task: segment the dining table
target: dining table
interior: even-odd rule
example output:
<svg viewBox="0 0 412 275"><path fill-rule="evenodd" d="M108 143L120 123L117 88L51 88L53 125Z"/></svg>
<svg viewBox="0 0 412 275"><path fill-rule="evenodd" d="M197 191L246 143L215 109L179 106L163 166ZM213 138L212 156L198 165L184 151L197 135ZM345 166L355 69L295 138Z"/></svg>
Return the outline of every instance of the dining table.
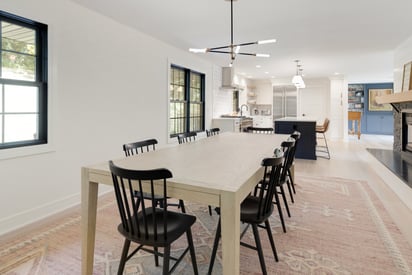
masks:
<svg viewBox="0 0 412 275"><path fill-rule="evenodd" d="M168 180L167 193L169 197L202 204L220 207L221 223L222 263L223 274L240 274L240 204L262 178L263 172L261 165L262 159L273 156L274 149L280 146L281 142L287 139L290 135L278 134L261 134L226 132L211 137L200 139L190 143L163 147L156 150L128 157L113 159L114 164L124 168L136 170L145 170L159 168L168 168L174 176ZM83 275L93 274L94 253L98 195L98 188L100 184L113 185L111 174L109 169L108 160L98 163L81 167L81 225L82 247L81 254Z"/></svg>

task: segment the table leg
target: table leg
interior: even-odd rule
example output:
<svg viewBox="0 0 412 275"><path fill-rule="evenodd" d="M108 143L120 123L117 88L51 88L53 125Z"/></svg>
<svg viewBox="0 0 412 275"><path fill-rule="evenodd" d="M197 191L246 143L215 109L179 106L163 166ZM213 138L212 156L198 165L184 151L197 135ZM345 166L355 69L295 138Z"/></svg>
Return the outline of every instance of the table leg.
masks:
<svg viewBox="0 0 412 275"><path fill-rule="evenodd" d="M352 128L351 133L354 134L355 134L355 120L352 120Z"/></svg>
<svg viewBox="0 0 412 275"><path fill-rule="evenodd" d="M239 274L240 243L240 202L236 198L235 193L228 193L224 192L221 197L221 226L222 248L222 256L223 274L226 275Z"/></svg>
<svg viewBox="0 0 412 275"><path fill-rule="evenodd" d="M82 168L81 175L81 225L82 247L82 275L89 275L93 273L94 253L96 223L97 204L98 184L99 183L89 182L89 174L87 168Z"/></svg>

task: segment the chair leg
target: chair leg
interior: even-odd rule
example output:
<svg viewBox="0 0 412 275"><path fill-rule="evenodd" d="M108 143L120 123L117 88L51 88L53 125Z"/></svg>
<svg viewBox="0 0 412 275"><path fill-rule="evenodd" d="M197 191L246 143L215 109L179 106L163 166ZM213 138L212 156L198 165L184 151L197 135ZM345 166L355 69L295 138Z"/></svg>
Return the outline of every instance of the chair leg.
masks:
<svg viewBox="0 0 412 275"><path fill-rule="evenodd" d="M209 215L212 216L212 209L210 205L208 207Z"/></svg>
<svg viewBox="0 0 412 275"><path fill-rule="evenodd" d="M283 231L285 234L286 232L286 228L284 219L282 210L280 204L278 193L276 190L274 193L275 201L276 199L276 204L278 211L280 220L282 225Z"/></svg>
<svg viewBox="0 0 412 275"><path fill-rule="evenodd" d="M258 229L256 224L252 224L252 227L255 240L257 250L259 257L260 265L261 263L262 274L267 275L267 273L264 258L261 243L260 241Z"/></svg>
<svg viewBox="0 0 412 275"><path fill-rule="evenodd" d="M155 261L155 266L158 267L159 266L158 253L157 255L158 251L158 248L156 247L154 247L155 255L154 253Z"/></svg>
<svg viewBox="0 0 412 275"><path fill-rule="evenodd" d="M181 212L184 213L186 213L185 209L184 202L183 200L179 200L179 207L181 208Z"/></svg>
<svg viewBox="0 0 412 275"><path fill-rule="evenodd" d="M326 151L328 155L328 157L326 158L330 159L330 155L327 142L326 138L325 133L323 133L324 141L325 141Z"/></svg>
<svg viewBox="0 0 412 275"><path fill-rule="evenodd" d="M287 201L284 189L282 184L279 185L279 186L281 190L281 193L285 206L288 216L289 217L291 217Z"/></svg>
<svg viewBox="0 0 412 275"><path fill-rule="evenodd" d="M317 144L317 147L321 147L323 149L325 150L315 149L318 151L316 152L326 153L327 155L326 157L324 154L320 155L317 156L319 157L329 159L330 159L330 154L326 138L325 133L326 132L318 132L318 133L323 135L323 137L317 137L317 139L320 138L318 139L323 139L325 145L321 146L321 145L318 146Z"/></svg>
<svg viewBox="0 0 412 275"><path fill-rule="evenodd" d="M207 274L210 275L212 274L213 267L216 256L218 246L221 233L221 222L219 217L218 225L216 231L214 243L212 252L210 260L209 269Z"/></svg>
<svg viewBox="0 0 412 275"><path fill-rule="evenodd" d="M268 235L269 240L271 245L275 260L276 262L280 261L278 259L278 257L274 241L272 234L272 233L269 221L267 220L266 219L265 224Z"/></svg>
<svg viewBox="0 0 412 275"><path fill-rule="evenodd" d="M170 245L169 245L164 248L163 265L163 275L167 275L169 274L169 270L170 254Z"/></svg>
<svg viewBox="0 0 412 275"><path fill-rule="evenodd" d="M118 271L118 275L122 275L124 270L125 265L127 258L127 256L131 241L127 239L125 239L123 247L122 254L119 265Z"/></svg>
<svg viewBox="0 0 412 275"><path fill-rule="evenodd" d="M286 177L286 183L290 196L292 204L293 202L294 204L294 200L292 192L290 180L289 182L288 177Z"/></svg>
<svg viewBox="0 0 412 275"><path fill-rule="evenodd" d="M288 177L290 180L294 195L295 193L296 195L295 187L292 175L290 169L288 169L287 172Z"/></svg>
<svg viewBox="0 0 412 275"><path fill-rule="evenodd" d="M193 268L194 272L195 275L198 275L198 271L195 252L194 246L193 239L191 231L191 229L190 229L186 232L187 238L187 242L188 240L189 247L192 263Z"/></svg>

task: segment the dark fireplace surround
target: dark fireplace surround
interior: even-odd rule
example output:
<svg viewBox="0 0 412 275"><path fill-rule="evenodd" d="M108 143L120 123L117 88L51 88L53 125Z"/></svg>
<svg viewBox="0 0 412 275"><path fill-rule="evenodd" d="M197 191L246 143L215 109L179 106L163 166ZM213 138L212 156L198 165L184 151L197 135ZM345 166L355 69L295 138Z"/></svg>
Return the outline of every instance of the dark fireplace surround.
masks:
<svg viewBox="0 0 412 275"><path fill-rule="evenodd" d="M394 139L393 150L397 152L402 152L412 156L412 101L407 103L402 103L397 105L400 111L398 112L394 111Z"/></svg>
<svg viewBox="0 0 412 275"><path fill-rule="evenodd" d="M389 150L372 148L367 149L371 154L390 170L397 176L407 185L412 189L412 100L405 103L393 103L394 109L393 113L394 119L394 139L393 150Z"/></svg>

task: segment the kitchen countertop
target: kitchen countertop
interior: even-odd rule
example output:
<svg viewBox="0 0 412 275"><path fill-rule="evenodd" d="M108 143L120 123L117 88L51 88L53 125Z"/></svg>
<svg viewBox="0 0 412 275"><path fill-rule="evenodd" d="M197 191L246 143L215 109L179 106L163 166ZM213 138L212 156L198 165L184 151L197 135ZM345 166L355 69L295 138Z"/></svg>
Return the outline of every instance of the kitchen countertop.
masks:
<svg viewBox="0 0 412 275"><path fill-rule="evenodd" d="M280 118L273 120L276 121L303 121L312 122L312 121L316 122L316 119L315 119L308 117L282 117L284 118Z"/></svg>

